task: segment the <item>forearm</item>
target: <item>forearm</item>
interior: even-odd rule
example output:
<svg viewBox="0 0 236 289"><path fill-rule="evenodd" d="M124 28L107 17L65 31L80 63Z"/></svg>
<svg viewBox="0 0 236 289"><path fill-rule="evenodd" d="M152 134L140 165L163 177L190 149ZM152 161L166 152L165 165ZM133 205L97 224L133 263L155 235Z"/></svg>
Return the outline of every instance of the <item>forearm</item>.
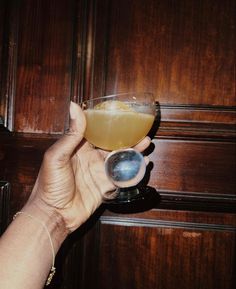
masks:
<svg viewBox="0 0 236 289"><path fill-rule="evenodd" d="M0 240L0 289L40 289L44 286L53 262L53 254L48 234L44 227L41 223L45 224L50 235L55 253L56 254L61 245L68 233L62 217L54 210L34 203L26 206L21 210L34 217L32 218L24 214L18 215L14 221L10 225Z"/></svg>

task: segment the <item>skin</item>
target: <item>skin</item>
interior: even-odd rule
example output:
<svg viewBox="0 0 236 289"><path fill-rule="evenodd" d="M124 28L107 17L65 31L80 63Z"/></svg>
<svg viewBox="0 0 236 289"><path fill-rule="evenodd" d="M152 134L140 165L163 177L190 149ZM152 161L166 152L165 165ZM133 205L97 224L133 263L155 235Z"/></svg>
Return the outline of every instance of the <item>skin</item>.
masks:
<svg viewBox="0 0 236 289"><path fill-rule="evenodd" d="M86 126L86 121L85 116L80 107L71 101L70 108L70 128L68 132L45 152L44 158L30 198L22 209L27 214L20 214L10 225L0 240L0 289L38 289L43 288L52 264L52 250L47 232L42 224L46 226L52 241L55 253L56 254L68 234L74 231L90 217L106 198L112 198L115 196L114 192L116 188L106 176L104 166L104 162L107 152L95 148L85 141L83 137ZM150 139L147 137L140 142L135 148L141 152L147 148L150 144ZM148 157L145 162L148 163Z"/></svg>

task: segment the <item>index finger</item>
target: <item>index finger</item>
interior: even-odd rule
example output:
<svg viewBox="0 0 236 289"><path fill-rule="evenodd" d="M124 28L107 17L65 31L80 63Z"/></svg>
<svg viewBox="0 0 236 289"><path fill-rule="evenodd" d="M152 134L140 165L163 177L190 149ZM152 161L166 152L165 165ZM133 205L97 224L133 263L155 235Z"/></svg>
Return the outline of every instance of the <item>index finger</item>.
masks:
<svg viewBox="0 0 236 289"><path fill-rule="evenodd" d="M137 144L133 147L134 149L140 152L142 152L147 148L148 148L151 143L151 138L147 136L143 139Z"/></svg>

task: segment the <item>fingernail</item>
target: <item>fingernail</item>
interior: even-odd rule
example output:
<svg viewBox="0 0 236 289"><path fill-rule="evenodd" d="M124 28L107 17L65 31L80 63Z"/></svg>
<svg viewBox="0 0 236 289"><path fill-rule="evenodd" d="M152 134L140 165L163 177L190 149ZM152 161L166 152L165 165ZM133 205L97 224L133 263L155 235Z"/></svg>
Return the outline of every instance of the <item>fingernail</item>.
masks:
<svg viewBox="0 0 236 289"><path fill-rule="evenodd" d="M76 119L78 112L77 111L77 107L76 103L75 103L71 101L70 104L70 111L69 109L70 113L70 118L72 119Z"/></svg>
<svg viewBox="0 0 236 289"><path fill-rule="evenodd" d="M151 143L151 138L148 136L146 136L145 139L145 143Z"/></svg>

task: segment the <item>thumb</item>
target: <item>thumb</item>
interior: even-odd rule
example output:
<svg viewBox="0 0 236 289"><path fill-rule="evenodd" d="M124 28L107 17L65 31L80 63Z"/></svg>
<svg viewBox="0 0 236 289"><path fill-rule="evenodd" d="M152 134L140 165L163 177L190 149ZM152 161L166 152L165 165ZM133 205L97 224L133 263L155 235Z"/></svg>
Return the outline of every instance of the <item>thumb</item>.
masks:
<svg viewBox="0 0 236 289"><path fill-rule="evenodd" d="M70 121L69 130L65 133L63 137L59 139L56 143L52 145L50 149L49 149L54 157L52 158L55 160L66 162L69 160L73 152L78 145L82 140L83 139L86 126L86 118L84 113L79 105L71 101L70 106Z"/></svg>
<svg viewBox="0 0 236 289"><path fill-rule="evenodd" d="M86 125L86 120L85 115L80 106L74 102L71 101L70 104L70 120L69 135L74 134L79 135L79 134L83 137L85 131Z"/></svg>

